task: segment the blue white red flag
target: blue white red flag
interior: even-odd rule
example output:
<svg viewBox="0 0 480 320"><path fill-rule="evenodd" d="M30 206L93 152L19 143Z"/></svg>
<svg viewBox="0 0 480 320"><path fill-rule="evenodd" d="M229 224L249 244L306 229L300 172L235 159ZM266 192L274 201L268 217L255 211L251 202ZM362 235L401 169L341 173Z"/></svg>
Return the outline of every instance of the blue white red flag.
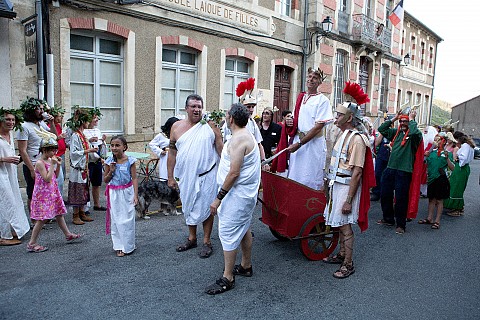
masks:
<svg viewBox="0 0 480 320"><path fill-rule="evenodd" d="M390 16L389 15L389 19L392 23L395 26L403 20L404 15L403 0L400 0L400 1L394 9Z"/></svg>

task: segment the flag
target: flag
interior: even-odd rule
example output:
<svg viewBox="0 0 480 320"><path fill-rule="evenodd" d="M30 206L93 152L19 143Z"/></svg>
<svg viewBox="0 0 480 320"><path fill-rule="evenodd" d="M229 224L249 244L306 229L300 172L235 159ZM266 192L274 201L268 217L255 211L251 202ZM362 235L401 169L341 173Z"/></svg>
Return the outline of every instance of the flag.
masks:
<svg viewBox="0 0 480 320"><path fill-rule="evenodd" d="M400 0L400 1L394 9L390 16L389 15L389 19L395 27L399 22L401 22L403 19L404 15L403 0Z"/></svg>

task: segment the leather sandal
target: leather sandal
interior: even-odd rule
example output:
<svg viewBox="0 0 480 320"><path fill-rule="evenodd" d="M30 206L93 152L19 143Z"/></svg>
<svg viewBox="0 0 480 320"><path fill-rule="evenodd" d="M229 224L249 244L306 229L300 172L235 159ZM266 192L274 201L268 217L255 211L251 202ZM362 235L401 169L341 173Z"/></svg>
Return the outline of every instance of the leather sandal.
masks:
<svg viewBox="0 0 480 320"><path fill-rule="evenodd" d="M333 264L342 264L344 261L345 257L339 254L335 254L337 255L330 256L322 259L322 260L324 263Z"/></svg>
<svg viewBox="0 0 480 320"><path fill-rule="evenodd" d="M213 252L213 248L212 244L210 244L204 243L200 252L199 253L200 258L207 258L211 256Z"/></svg>
<svg viewBox="0 0 480 320"><path fill-rule="evenodd" d="M235 279L234 277L232 281L229 281L226 277L222 277L219 279L213 284L209 286L205 289L205 292L210 295L214 295L218 294L223 293L234 288L235 284Z"/></svg>
<svg viewBox="0 0 480 320"><path fill-rule="evenodd" d="M354 273L355 273L355 269L353 265L353 262L349 264L342 264L342 265L333 275L333 277L340 279L343 279L348 277Z"/></svg>
<svg viewBox="0 0 480 320"><path fill-rule="evenodd" d="M253 269L251 265L249 268L245 268L240 264L238 264L234 266L233 270L233 274L247 277L252 277L253 275Z"/></svg>
<svg viewBox="0 0 480 320"><path fill-rule="evenodd" d="M430 224L428 225L433 224L431 223L433 222L428 219L421 219L423 220L419 220L418 223L419 224Z"/></svg>
<svg viewBox="0 0 480 320"><path fill-rule="evenodd" d="M177 252L181 252L186 251L190 249L198 247L197 246L197 240L191 240L187 239L187 240L184 244L177 247L176 250Z"/></svg>

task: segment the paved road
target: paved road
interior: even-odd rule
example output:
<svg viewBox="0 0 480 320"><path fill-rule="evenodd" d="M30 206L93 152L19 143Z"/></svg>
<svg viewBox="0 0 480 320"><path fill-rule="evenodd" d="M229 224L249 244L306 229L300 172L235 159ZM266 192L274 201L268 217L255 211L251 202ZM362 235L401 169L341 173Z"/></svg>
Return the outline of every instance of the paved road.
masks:
<svg viewBox="0 0 480 320"><path fill-rule="evenodd" d="M480 262L479 243L480 207L478 178L480 170L480 161L475 160L466 194L466 215L459 218L444 216L440 230L436 231L415 222L408 223L406 235L395 235L393 228L375 225L374 221L381 217L379 203L374 203L370 213L370 228L363 234L356 233L354 258L357 273L345 280L333 279L334 266L306 260L299 250L297 242L278 242L257 218L254 222L255 237L253 258L255 275L251 278L238 277L235 289L220 296L209 296L203 293L204 287L214 281L222 272L222 256L216 228L213 241L216 251L210 259L199 259L195 250L179 253L175 252L176 245L183 241L187 233L182 216L152 216L151 220L137 221L137 251L132 255L117 259L111 247L111 240L104 233L104 218L102 213L95 213L95 221L84 226L71 226L75 232L87 232L82 243L66 244L57 226L41 232L41 243L49 246L51 250L40 254L26 253L25 245L0 248L0 319L270 319L308 319L312 318L347 319L479 319L480 309ZM427 206L427 200L421 199L419 217L423 219ZM260 217L260 208L257 208L256 218ZM72 222L69 214L67 222Z"/></svg>

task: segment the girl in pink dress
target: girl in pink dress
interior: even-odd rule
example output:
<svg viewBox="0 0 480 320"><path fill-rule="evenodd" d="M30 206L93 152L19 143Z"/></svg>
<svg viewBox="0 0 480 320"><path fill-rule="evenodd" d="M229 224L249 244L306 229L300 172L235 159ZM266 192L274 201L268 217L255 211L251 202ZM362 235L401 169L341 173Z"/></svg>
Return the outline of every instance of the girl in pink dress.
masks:
<svg viewBox="0 0 480 320"><path fill-rule="evenodd" d="M42 158L38 160L35 166L35 184L32 197L30 212L31 218L36 221L29 243L27 245L27 251L36 253L48 250L48 248L37 243L38 236L47 220L55 218L60 228L64 233L67 243L80 238L83 235L71 233L65 222L64 215L67 211L57 185L56 176L60 170L61 158L55 156L58 150L58 145L53 134L43 131L37 131L37 134L42 138L40 150Z"/></svg>

